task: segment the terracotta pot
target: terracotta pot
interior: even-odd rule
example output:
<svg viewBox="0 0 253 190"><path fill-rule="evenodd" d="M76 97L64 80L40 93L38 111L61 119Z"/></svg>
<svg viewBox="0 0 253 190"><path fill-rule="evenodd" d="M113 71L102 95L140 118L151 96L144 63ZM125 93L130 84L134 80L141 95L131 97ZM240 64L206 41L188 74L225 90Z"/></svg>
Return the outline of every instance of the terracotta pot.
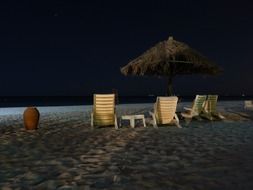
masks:
<svg viewBox="0 0 253 190"><path fill-rule="evenodd" d="M40 115L38 109L34 107L29 107L24 111L23 115L24 125L27 130L32 130L37 129L39 121L39 120Z"/></svg>

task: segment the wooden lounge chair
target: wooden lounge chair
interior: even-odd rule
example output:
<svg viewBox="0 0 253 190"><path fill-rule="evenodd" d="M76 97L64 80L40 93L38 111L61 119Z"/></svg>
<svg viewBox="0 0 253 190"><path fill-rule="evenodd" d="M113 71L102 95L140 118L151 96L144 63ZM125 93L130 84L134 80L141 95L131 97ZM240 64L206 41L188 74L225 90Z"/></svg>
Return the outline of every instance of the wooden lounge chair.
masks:
<svg viewBox="0 0 253 190"><path fill-rule="evenodd" d="M94 126L107 126L114 125L116 130L117 128L118 130L117 118L115 112L115 94L94 94L94 100L93 111L91 114L91 125L92 129Z"/></svg>
<svg viewBox="0 0 253 190"><path fill-rule="evenodd" d="M244 103L244 109L253 109L253 101L251 100L245 100Z"/></svg>
<svg viewBox="0 0 253 190"><path fill-rule="evenodd" d="M207 96L205 95L196 95L196 96L193 102L192 108L189 108L185 107L183 108L187 111L183 113L180 114L185 118L188 124L191 120L191 119L195 117L195 118L200 119L200 114L204 112L204 107L205 101Z"/></svg>
<svg viewBox="0 0 253 190"><path fill-rule="evenodd" d="M176 110L178 99L178 97L173 96L171 97L157 97L156 103L154 105L154 113L150 112L149 112L153 119L153 124L154 128L158 128L158 126L156 125L163 124L174 124L178 127L181 128L180 123L179 125L179 120L176 114Z"/></svg>
<svg viewBox="0 0 253 190"><path fill-rule="evenodd" d="M217 105L218 95L208 95L207 100L205 102L204 108L204 112L203 117L204 117L210 120L214 120L216 118L221 119L225 119L224 115L223 117L220 113L218 113L217 109Z"/></svg>

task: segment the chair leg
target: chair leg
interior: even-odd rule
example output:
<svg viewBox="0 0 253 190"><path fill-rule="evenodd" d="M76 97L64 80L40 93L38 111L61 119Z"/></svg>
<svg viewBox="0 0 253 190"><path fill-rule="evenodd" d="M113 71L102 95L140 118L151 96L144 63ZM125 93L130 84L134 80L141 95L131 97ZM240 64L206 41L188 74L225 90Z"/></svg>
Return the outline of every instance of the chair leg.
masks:
<svg viewBox="0 0 253 190"><path fill-rule="evenodd" d="M91 113L91 128L94 129L94 122L93 113Z"/></svg>
<svg viewBox="0 0 253 190"><path fill-rule="evenodd" d="M131 128L135 128L135 119L133 118L130 119L130 124Z"/></svg>
<svg viewBox="0 0 253 190"><path fill-rule="evenodd" d="M143 119L143 124L145 128L146 126L145 119L144 115L142 121Z"/></svg>
<svg viewBox="0 0 253 190"><path fill-rule="evenodd" d="M187 126L191 123L192 118L185 118L186 127Z"/></svg>
<svg viewBox="0 0 253 190"><path fill-rule="evenodd" d="M201 114L201 116L207 119L212 121L213 119L212 115L209 113L205 112Z"/></svg>
<svg viewBox="0 0 253 190"><path fill-rule="evenodd" d="M175 123L178 128L182 128L180 124L179 125L179 120L177 115L176 112L174 116L175 120Z"/></svg>
<svg viewBox="0 0 253 190"><path fill-rule="evenodd" d="M116 131L118 128L117 120L117 116L115 114L115 127Z"/></svg>
<svg viewBox="0 0 253 190"><path fill-rule="evenodd" d="M120 129L122 126L122 119L120 117L119 122L119 124L118 125Z"/></svg>
<svg viewBox="0 0 253 190"><path fill-rule="evenodd" d="M152 116L153 120L153 126L154 128L158 128L155 116L155 114L151 112L148 113Z"/></svg>

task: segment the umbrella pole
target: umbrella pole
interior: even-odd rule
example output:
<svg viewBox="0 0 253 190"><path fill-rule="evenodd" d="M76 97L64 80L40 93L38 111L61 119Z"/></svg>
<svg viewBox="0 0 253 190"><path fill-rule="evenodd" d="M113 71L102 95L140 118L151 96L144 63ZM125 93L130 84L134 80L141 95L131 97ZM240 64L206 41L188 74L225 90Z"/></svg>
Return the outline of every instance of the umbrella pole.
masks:
<svg viewBox="0 0 253 190"><path fill-rule="evenodd" d="M170 75L168 78L167 91L167 96L172 96L173 94L173 90L172 81L173 77Z"/></svg>

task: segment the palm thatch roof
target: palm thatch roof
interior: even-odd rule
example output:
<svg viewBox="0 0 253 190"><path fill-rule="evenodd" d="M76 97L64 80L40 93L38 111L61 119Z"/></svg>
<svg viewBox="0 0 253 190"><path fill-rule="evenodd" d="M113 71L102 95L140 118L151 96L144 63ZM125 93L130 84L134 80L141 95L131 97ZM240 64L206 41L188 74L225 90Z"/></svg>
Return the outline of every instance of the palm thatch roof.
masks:
<svg viewBox="0 0 253 190"><path fill-rule="evenodd" d="M165 76L172 75L174 76L179 74L183 75L192 74L200 74L215 75L220 73L221 69L214 63L210 61L205 57L195 50L189 47L187 44L174 40L173 37L169 37L169 39L165 41L160 42L137 58L133 60L121 69L121 72L125 75L140 75Z"/></svg>

